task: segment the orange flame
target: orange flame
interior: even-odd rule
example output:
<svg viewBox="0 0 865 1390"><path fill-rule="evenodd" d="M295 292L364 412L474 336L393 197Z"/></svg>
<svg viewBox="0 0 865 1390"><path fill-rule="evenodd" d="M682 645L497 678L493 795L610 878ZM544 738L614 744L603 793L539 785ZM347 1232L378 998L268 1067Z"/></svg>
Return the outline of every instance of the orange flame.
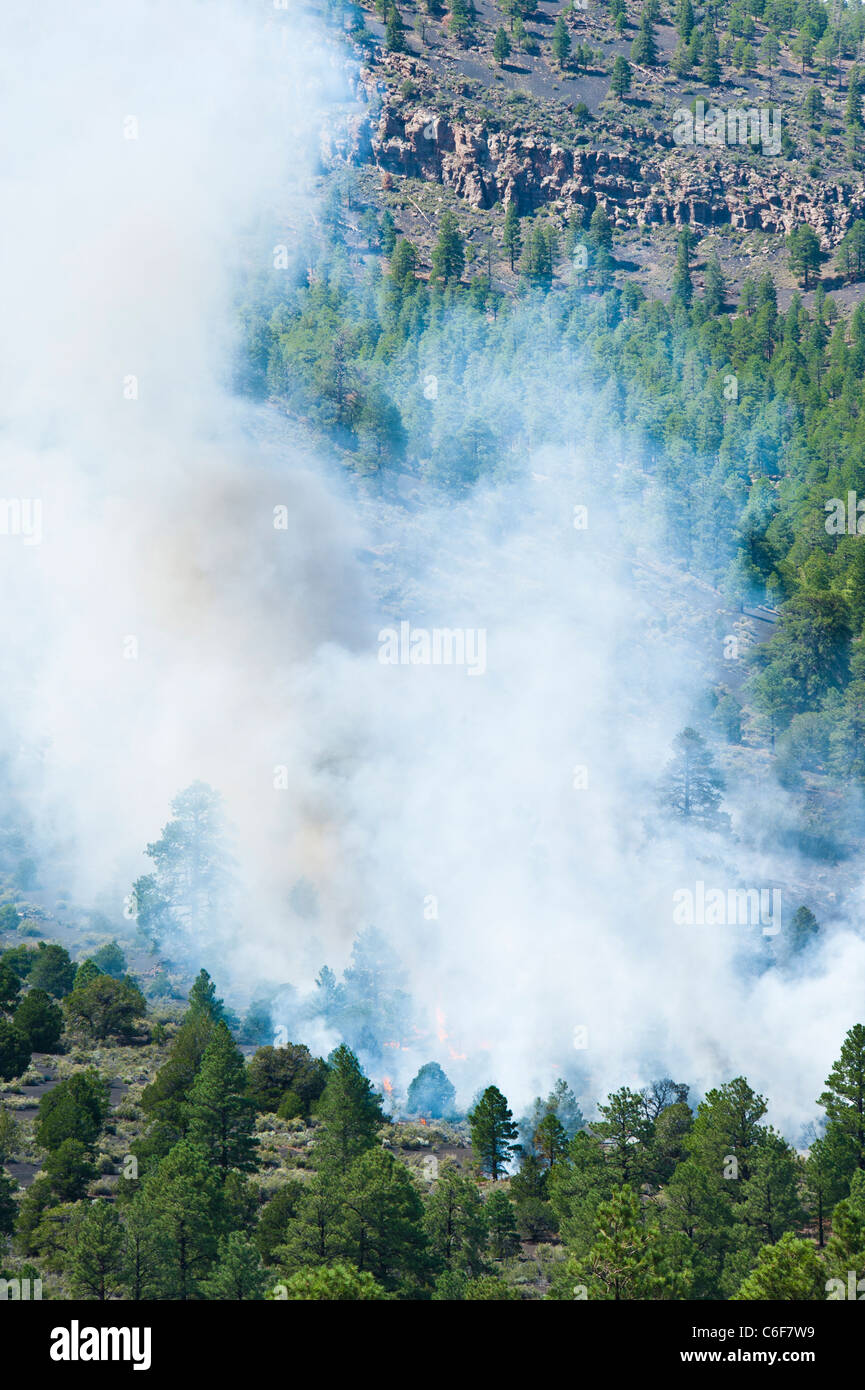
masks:
<svg viewBox="0 0 865 1390"><path fill-rule="evenodd" d="M382 1083L386 1094L390 1096L393 1092L393 1085L389 1077L384 1077Z"/></svg>

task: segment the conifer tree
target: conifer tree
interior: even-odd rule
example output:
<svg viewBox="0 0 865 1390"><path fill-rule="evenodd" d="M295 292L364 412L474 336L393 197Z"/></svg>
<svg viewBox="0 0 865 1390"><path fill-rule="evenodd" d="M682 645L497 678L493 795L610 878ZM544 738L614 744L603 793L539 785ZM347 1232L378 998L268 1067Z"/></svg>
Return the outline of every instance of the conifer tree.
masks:
<svg viewBox="0 0 865 1390"><path fill-rule="evenodd" d="M664 800L673 811L684 818L709 824L717 822L724 781L702 736L690 727L683 730L674 741L674 755L666 773L664 788Z"/></svg>
<svg viewBox="0 0 865 1390"><path fill-rule="evenodd" d="M631 62L650 67L655 66L658 56L657 42L649 8L645 4L641 14L639 29L631 48Z"/></svg>
<svg viewBox="0 0 865 1390"><path fill-rule="evenodd" d="M487 1211L476 1184L451 1162L440 1165L437 1179L425 1205L423 1225L429 1239L431 1255L446 1269L470 1276L481 1273L484 1267L483 1250L488 1231Z"/></svg>
<svg viewBox="0 0 865 1390"><path fill-rule="evenodd" d="M468 1117L471 1129L472 1145L482 1171L486 1173L495 1181L507 1165L513 1151L518 1132L506 1099L497 1087L491 1085L483 1093Z"/></svg>
<svg viewBox="0 0 865 1390"><path fill-rule="evenodd" d="M74 1222L68 1267L71 1291L75 1297L104 1301L115 1295L122 1285L124 1234L117 1211L110 1201L103 1198L95 1201L81 1211L78 1220Z"/></svg>
<svg viewBox="0 0 865 1390"><path fill-rule="evenodd" d="M256 1168L255 1156L258 1142L253 1136L255 1102L247 1093L244 1060L225 1023L220 1021L215 1026L203 1055L201 1066L191 1089L188 1112L188 1132L191 1140L207 1153L216 1169L224 1176L229 1170L252 1171Z"/></svg>
<svg viewBox="0 0 865 1390"><path fill-rule="evenodd" d="M515 201L511 199L508 204L505 214L502 245L505 252L508 256L511 272L522 251L522 236L519 215Z"/></svg>
<svg viewBox="0 0 865 1390"><path fill-rule="evenodd" d="M865 1170L865 1025L856 1024L848 1032L843 1042L839 1058L834 1064L826 1081L826 1088L817 1101L826 1109L830 1127L845 1144L850 1156L850 1169Z"/></svg>
<svg viewBox="0 0 865 1390"><path fill-rule="evenodd" d="M381 1107L381 1096L374 1091L372 1084L364 1074L354 1053L342 1043L328 1059L330 1075L315 1112L324 1127L315 1147L315 1157L319 1166L332 1168L344 1173L355 1158L376 1145L378 1131L387 1122Z"/></svg>

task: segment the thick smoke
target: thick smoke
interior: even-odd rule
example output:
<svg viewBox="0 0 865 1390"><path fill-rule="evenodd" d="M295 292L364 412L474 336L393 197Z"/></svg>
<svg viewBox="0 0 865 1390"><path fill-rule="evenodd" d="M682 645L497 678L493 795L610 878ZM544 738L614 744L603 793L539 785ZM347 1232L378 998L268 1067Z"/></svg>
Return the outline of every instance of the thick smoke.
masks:
<svg viewBox="0 0 865 1390"><path fill-rule="evenodd" d="M233 825L239 884L235 936L217 942L226 985L246 992L287 979L306 989L323 961L342 967L357 929L374 922L406 965L425 1037L394 1052L392 1073L403 1086L422 1061L439 1059L465 1098L493 1078L519 1106L565 1073L588 1101L665 1072L702 1090L742 1071L773 1100L772 1117L793 1133L806 1121L844 1031L862 1015L865 945L852 928L836 926L806 966L768 969L761 927L681 926L673 920L673 893L695 885L770 888L794 872L731 798L733 837L676 834L656 812L656 790L675 734L692 718L714 650L696 586L657 566L653 523L616 497L617 460L582 456L579 399L568 399L572 446L523 458L505 480L448 503L419 487L398 503L350 486L267 411L241 406L230 391L234 286L266 246L292 240L305 212L321 122L342 98L340 77L301 10L136 1L127 5L7 6L4 118L18 136L5 170L3 495L41 507L41 535L22 523L0 539L6 619L2 647L2 719L20 791L38 828L48 874L71 885L78 900L120 904L178 789L199 777L221 790ZM390 630L404 653L405 623L415 635L447 628L468 642L464 663L383 662ZM315 890L315 915L295 911L292 890L302 878ZM783 794L764 793L763 811L783 817ZM515 379L497 386L515 398L531 385ZM666 624L672 603L692 622Z"/></svg>

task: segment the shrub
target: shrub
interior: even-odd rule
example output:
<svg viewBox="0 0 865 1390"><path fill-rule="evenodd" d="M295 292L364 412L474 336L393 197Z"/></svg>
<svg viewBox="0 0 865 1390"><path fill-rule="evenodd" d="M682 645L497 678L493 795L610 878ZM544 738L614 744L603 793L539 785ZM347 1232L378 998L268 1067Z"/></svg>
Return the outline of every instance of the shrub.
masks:
<svg viewBox="0 0 865 1390"><path fill-rule="evenodd" d="M19 1076L24 1072L29 1064L32 1050L26 1035L13 1023L0 1019L0 1080L7 1081Z"/></svg>
<svg viewBox="0 0 865 1390"><path fill-rule="evenodd" d="M64 1004L68 1021L72 1026L80 1028L95 1038L126 1037L133 1031L134 1021L146 1014L146 1004L140 990L129 979L117 980L107 975L101 975L69 994Z"/></svg>
<svg viewBox="0 0 865 1390"><path fill-rule="evenodd" d="M50 1052L56 1050L63 1028L63 1016L60 1008L50 997L46 991L36 988L31 988L18 1005L14 1017L14 1023L28 1039L31 1049L35 1051Z"/></svg>

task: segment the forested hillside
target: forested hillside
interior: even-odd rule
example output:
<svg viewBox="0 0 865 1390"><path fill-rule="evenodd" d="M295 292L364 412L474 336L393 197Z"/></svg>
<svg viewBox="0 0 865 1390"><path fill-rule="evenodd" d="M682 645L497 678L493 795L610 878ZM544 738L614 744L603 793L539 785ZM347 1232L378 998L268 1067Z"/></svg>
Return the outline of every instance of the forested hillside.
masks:
<svg viewBox="0 0 865 1390"><path fill-rule="evenodd" d="M43 722L29 744L4 707L0 773L0 1289L5 1297L90 1301L808 1301L853 1297L848 1280L865 1274L865 1003L856 984L865 832L865 8L822 0L320 0L276 10L284 49L312 22L330 88L321 146L300 194L245 210L215 329L202 290L179 322L185 359L163 395L149 387L170 337L171 302L159 304L157 348L117 370L115 309L108 313L111 369L88 365L88 383L115 373L144 418L143 446L124 419L94 443L82 427L72 447L87 515L105 456L128 462L132 521L106 485L105 531L136 538L137 599L100 614L88 684L67 680L73 714L93 705L85 773L59 664L42 699L38 670L12 652L10 689ZM384 694L379 624L431 614L457 632L454 612L497 612L504 651L489 705L442 685L417 696ZM795 1056L786 1038L752 1015L755 996L817 1057L830 1028L834 1059L803 1107L764 1095L728 1059L765 1027L759 1066L790 1078ZM723 878L732 919L672 915L668 888ZM43 648L64 652L65 624L80 604L62 555L44 578L63 592ZM137 832L177 760L199 760L150 842ZM589 512L602 557L544 570L563 533L579 532ZM601 977L611 1032L588 1059L580 1008ZM703 953L669 926L762 928ZM115 841L97 843L117 800L92 808L88 783L107 785L132 807ZM232 341L214 373L228 406L196 377L214 337ZM601 789L582 819L560 814L561 787ZM497 798L518 825L519 853L492 843ZM447 948L478 931L471 978L458 978ZM38 448L50 455L63 429L38 418ZM527 1018L495 1013L503 980ZM267 547L290 515L290 562ZM164 704L133 683L150 661ZM463 570L441 539L451 526L470 559ZM564 1041L548 1000L574 1005ZM694 1073L654 1058L694 1053ZM583 608L571 627L570 589L583 584ZM837 1023L823 1003L849 985ZM447 795L463 777L466 821ZM278 466L254 451L270 431ZM79 794L81 821L56 809ZM595 1085L627 1057L615 1087ZM151 421L163 410L169 450Z"/></svg>

